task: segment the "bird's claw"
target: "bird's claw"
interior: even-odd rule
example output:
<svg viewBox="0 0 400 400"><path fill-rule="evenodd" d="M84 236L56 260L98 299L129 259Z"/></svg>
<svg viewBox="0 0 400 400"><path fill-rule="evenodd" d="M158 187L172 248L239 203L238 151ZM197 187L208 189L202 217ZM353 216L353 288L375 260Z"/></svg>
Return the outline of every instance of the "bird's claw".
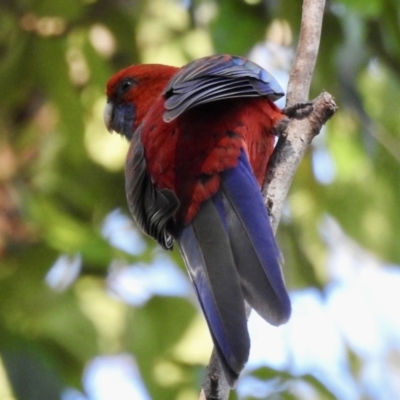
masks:
<svg viewBox="0 0 400 400"><path fill-rule="evenodd" d="M282 113L292 119L302 119L310 115L313 110L313 103L311 102L304 102L300 103L297 103L291 106L285 107L282 111Z"/></svg>

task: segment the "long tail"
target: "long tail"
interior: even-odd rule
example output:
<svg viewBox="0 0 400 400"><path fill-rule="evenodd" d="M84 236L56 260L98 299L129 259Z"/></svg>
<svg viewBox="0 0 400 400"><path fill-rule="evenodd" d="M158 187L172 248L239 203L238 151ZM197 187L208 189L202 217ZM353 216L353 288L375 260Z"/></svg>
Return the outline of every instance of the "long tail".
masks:
<svg viewBox="0 0 400 400"><path fill-rule="evenodd" d="M286 322L290 315L290 301L285 288L279 263L279 253L257 182L252 173L246 155L242 152L237 166L222 173L222 182L219 192L203 204L192 223L182 229L177 236L177 240L205 316L229 384L233 387L248 358L250 345L244 303L244 299L266 320L275 326Z"/></svg>
<svg viewBox="0 0 400 400"><path fill-rule="evenodd" d="M257 181L251 171L251 167L243 151L237 167L224 172L222 176L222 192L224 208L226 215L229 237L237 269L246 301L267 321L273 325L279 325L286 322L290 318L291 308L290 301L284 283L281 268L279 262L280 258L280 252L277 246Z"/></svg>
<svg viewBox="0 0 400 400"><path fill-rule="evenodd" d="M192 223L184 228L177 240L209 327L214 343L219 355L228 383L233 387L248 358L250 343L247 328L247 323L242 292L227 232L212 201L208 200L202 206Z"/></svg>

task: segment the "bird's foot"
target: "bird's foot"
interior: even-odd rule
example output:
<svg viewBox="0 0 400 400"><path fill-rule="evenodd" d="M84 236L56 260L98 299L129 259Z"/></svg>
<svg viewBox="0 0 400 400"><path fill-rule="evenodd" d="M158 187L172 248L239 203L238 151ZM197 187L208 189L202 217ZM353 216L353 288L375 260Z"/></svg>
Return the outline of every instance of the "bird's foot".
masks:
<svg viewBox="0 0 400 400"><path fill-rule="evenodd" d="M301 103L297 103L291 106L285 107L282 111L282 113L292 119L301 119L305 118L310 115L313 110L313 103L311 102L303 102Z"/></svg>

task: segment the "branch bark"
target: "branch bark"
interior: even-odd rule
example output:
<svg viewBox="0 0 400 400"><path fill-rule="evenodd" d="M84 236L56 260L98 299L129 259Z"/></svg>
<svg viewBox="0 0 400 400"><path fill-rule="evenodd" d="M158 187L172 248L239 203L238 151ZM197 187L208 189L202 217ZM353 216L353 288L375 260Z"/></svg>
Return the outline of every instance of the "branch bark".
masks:
<svg viewBox="0 0 400 400"><path fill-rule="evenodd" d="M313 107L311 113L304 118L295 118L291 119L285 132L279 139L268 166L268 171L265 183L262 190L265 203L269 211L272 227L275 233L277 229L281 215L283 206L296 170L303 156L312 140L331 116L336 112L337 107L331 95L323 91L312 103ZM307 101L312 77L318 53L325 5L325 0L304 0L299 40L296 55L290 76L287 92L286 107ZM230 389L226 381L216 353L214 348L209 364L206 376L203 382L200 400L225 400L229 398Z"/></svg>
<svg viewBox="0 0 400 400"><path fill-rule="evenodd" d="M282 209L295 173L303 156L312 140L319 132L328 119L337 111L337 107L331 95L326 92L322 92L317 98L312 101L313 110L306 118L300 119L291 119L285 132L279 139L273 154L269 162L267 176L262 190L265 203L269 211L271 223L274 233L276 233L282 212Z"/></svg>
<svg viewBox="0 0 400 400"><path fill-rule="evenodd" d="M280 219L285 200L295 173L302 158L312 140L331 116L338 110L331 94L323 92L312 102L313 110L305 119L291 119L284 135L279 138L277 145L269 163L267 175L263 190L263 196L270 215L273 230L276 232ZM305 103L308 98L312 77L318 54L325 4L325 0L304 0L299 41L293 66L290 75L287 92L286 107L290 107L298 103Z"/></svg>

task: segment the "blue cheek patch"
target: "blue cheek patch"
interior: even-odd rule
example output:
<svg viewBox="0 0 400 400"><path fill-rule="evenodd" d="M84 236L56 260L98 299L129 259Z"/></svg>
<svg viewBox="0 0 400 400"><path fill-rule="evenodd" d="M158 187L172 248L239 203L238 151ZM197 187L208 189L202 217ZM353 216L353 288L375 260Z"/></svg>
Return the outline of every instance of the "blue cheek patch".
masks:
<svg viewBox="0 0 400 400"><path fill-rule="evenodd" d="M120 104L115 107L112 119L112 125L115 131L124 136L129 140L131 140L133 135L133 126L135 118L135 108L133 104Z"/></svg>

